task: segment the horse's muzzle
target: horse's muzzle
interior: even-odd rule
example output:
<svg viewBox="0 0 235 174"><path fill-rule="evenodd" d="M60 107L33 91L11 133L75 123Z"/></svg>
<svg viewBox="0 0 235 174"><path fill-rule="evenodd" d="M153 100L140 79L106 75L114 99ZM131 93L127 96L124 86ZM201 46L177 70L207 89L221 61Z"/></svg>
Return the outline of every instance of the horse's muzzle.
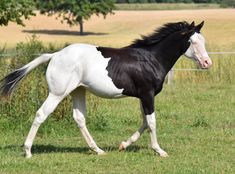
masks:
<svg viewBox="0 0 235 174"><path fill-rule="evenodd" d="M201 63L200 61L201 67L201 68L206 69L210 68L212 65L212 61L209 57L207 58L202 59Z"/></svg>

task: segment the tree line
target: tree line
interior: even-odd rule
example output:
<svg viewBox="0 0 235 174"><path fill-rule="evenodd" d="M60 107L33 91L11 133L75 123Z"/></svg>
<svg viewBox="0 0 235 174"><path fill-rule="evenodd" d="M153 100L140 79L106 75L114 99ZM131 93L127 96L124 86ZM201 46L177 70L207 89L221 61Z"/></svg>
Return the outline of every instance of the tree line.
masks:
<svg viewBox="0 0 235 174"><path fill-rule="evenodd" d="M80 35L83 35L83 24L85 20L87 20L94 14L98 16L100 15L105 17L109 14L113 14L112 10L114 9L114 0L0 0L0 26L7 26L9 22L14 22L20 25L24 26L24 20L28 19L32 16L36 16L35 10L39 10L41 14L49 16L53 16L53 15L57 16L57 19L60 19L62 23L65 22L71 26L76 25L80 25Z"/></svg>
<svg viewBox="0 0 235 174"><path fill-rule="evenodd" d="M220 2L224 0L115 0L115 3L222 3Z"/></svg>

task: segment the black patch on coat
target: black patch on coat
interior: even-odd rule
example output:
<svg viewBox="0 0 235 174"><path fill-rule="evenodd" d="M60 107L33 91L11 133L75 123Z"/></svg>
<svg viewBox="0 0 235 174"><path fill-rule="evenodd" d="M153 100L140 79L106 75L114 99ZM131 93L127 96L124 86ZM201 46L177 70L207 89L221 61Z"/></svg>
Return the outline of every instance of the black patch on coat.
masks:
<svg viewBox="0 0 235 174"><path fill-rule="evenodd" d="M132 44L126 47L122 48L117 48L97 47L97 51L98 49L105 58L111 58L109 62L107 67L108 75L112 80L116 87L120 89L124 89L123 94L127 96L131 96L139 98L141 100L144 111L146 115L152 114L154 111L154 96L158 94L161 90L163 85L164 80L168 72L173 66L180 56L187 50L190 45L188 41L190 37L195 31L192 30L194 26L189 24L186 22L179 22L177 23L170 23L165 25L156 31L152 34L148 36L143 36L142 39L135 40Z"/></svg>
<svg viewBox="0 0 235 174"><path fill-rule="evenodd" d="M112 80L116 87L120 89L124 89L123 92L124 95L136 97L140 98L143 93L150 90L155 89L156 91L160 91L162 86L162 76L164 75L157 71L161 69L160 65L155 58L150 52L143 49L124 48L120 49L109 48L101 47L97 47L97 50L100 51L105 58L111 58L109 62L107 67L108 75Z"/></svg>

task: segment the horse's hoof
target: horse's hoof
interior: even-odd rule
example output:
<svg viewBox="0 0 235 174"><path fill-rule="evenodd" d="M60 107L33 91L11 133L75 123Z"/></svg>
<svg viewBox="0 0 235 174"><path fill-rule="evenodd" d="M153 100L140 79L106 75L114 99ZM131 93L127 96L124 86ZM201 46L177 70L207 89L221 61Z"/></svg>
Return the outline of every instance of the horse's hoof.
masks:
<svg viewBox="0 0 235 174"><path fill-rule="evenodd" d="M160 156L161 157L165 157L163 158L168 157L170 156L164 151L159 154Z"/></svg>
<svg viewBox="0 0 235 174"><path fill-rule="evenodd" d="M107 155L107 153L103 151L101 151L96 154L100 156Z"/></svg>
<svg viewBox="0 0 235 174"><path fill-rule="evenodd" d="M32 157L32 154L25 154L25 157L28 159Z"/></svg>
<svg viewBox="0 0 235 174"><path fill-rule="evenodd" d="M126 143L125 142L121 142L120 146L119 147L119 151L122 151L126 149Z"/></svg>

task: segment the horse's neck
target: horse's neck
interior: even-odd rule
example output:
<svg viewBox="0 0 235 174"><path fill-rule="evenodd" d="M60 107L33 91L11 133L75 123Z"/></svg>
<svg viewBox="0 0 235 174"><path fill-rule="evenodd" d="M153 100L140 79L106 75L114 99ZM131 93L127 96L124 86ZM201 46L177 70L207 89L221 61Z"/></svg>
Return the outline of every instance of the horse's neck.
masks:
<svg viewBox="0 0 235 174"><path fill-rule="evenodd" d="M162 66L163 70L165 73L165 75L169 72L179 58L182 54L180 50L178 45L173 43L169 44L170 43L164 43L152 47L151 50L152 53L158 61L161 66Z"/></svg>

